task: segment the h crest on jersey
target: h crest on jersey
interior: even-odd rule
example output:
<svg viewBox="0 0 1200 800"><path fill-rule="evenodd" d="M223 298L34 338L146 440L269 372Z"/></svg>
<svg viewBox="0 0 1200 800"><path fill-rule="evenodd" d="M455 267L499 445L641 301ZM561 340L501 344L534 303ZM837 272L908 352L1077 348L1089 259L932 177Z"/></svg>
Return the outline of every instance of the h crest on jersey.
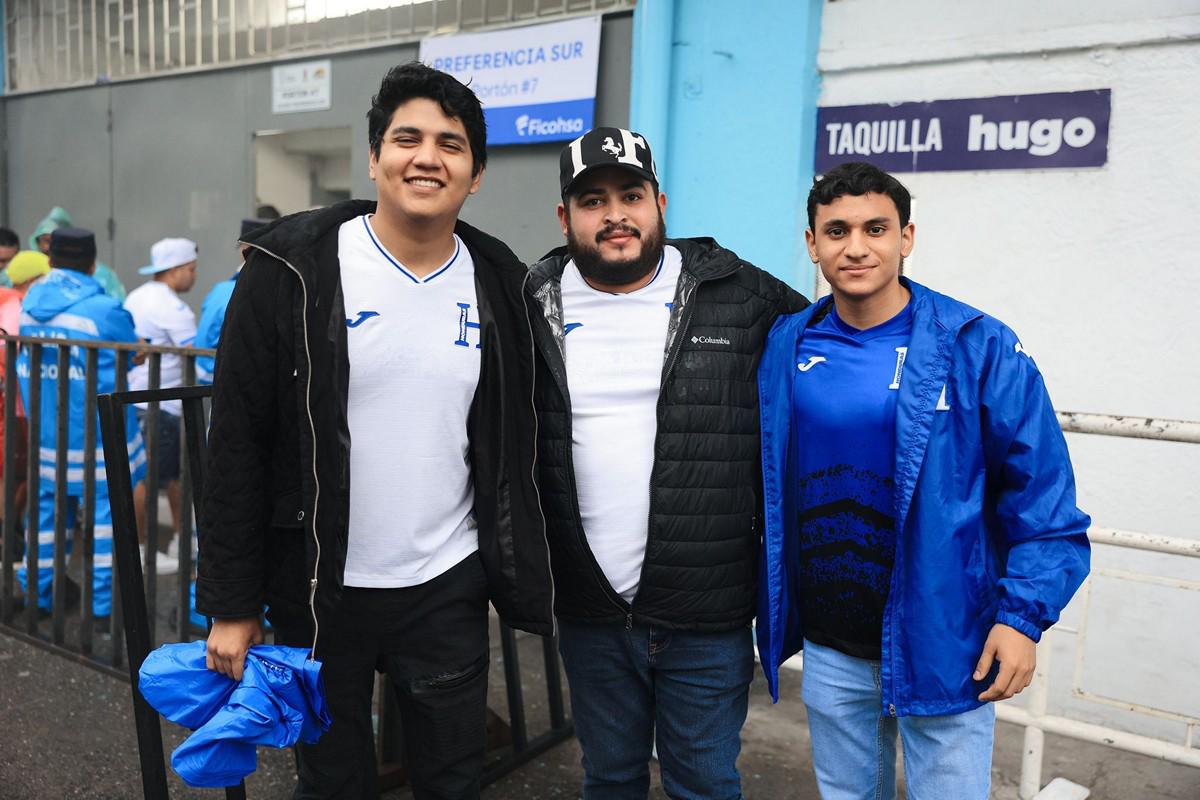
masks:
<svg viewBox="0 0 1200 800"><path fill-rule="evenodd" d="M467 303L457 302L458 312L458 336L454 343L455 345L463 347L469 347L468 332L472 330L476 331L476 349L481 348L481 344L478 340L479 336L480 323L470 321L471 305Z"/></svg>

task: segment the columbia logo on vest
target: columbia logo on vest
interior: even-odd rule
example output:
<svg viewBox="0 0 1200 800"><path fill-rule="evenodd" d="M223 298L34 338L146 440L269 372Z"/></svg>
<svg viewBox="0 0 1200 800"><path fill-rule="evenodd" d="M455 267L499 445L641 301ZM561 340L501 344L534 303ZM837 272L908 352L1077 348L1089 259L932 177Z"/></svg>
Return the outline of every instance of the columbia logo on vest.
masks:
<svg viewBox="0 0 1200 800"><path fill-rule="evenodd" d="M722 337L692 336L690 341L694 344L708 344L728 346L731 344L730 340Z"/></svg>

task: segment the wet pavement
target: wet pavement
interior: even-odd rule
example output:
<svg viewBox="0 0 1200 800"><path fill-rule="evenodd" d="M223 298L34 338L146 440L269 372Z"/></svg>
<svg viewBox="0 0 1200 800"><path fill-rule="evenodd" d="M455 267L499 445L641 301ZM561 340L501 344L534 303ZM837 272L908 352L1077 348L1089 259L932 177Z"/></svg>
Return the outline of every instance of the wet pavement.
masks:
<svg viewBox="0 0 1200 800"><path fill-rule="evenodd" d="M129 684L0 631L0 799L31 800L66 798L134 798L142 796ZM755 680L740 762L746 797L752 800L816 800L817 794L808 752L809 745L799 693L800 673L787 671L782 676L782 695L792 699L772 707L761 678ZM1093 800L1197 800L1200 796L1200 771L1048 735L1045 780L1059 775L1091 788ZM484 789L483 800L530 800L578 797L581 778L578 743L571 738ZM539 639L518 636L530 737L535 736L549 725ZM291 753L265 749L259 750L259 768L247 781L249 798L288 798L293 784ZM993 799L1015 800L1021 750L1021 729L1002 723L997 727ZM491 705L503 714L506 707L498 638L494 636ZM211 798L224 796L220 791L190 789L170 772L172 798ZM164 744L168 753L187 733L164 721ZM402 787L381 795L386 800L404 800L412 795ZM667 798L655 776L649 797Z"/></svg>

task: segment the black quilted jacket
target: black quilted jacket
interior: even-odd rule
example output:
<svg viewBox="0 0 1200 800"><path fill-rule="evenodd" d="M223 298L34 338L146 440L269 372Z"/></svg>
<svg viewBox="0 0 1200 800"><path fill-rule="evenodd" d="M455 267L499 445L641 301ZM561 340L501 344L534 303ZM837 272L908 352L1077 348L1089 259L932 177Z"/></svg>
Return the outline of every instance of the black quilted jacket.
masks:
<svg viewBox="0 0 1200 800"><path fill-rule="evenodd" d="M567 261L565 248L554 251L533 268L526 283L526 296L538 354L534 392L538 414L538 467L556 586L555 613L571 621L645 623L678 630L721 631L747 625L754 615L760 539L761 477L756 372L765 338L777 316L801 310L809 302L774 277L740 259L710 239L670 240L684 258L668 328L651 483L648 540L639 588L632 604L625 602L609 585L586 541L579 514L572 464L571 406L564 362L561 277Z"/></svg>
<svg viewBox="0 0 1200 800"><path fill-rule="evenodd" d="M348 368L345 315L337 256L338 228L343 222L374 210L374 202L350 201L284 218L245 239L252 249L229 304L217 357L202 514L196 609L212 617L252 616L270 604L272 621L291 626L319 621L341 595L348 534L350 440L347 416ZM520 292L527 271L503 243L461 222L455 229L474 259L482 349L481 373L468 421L480 549L494 606L509 625L542 634L552 632L550 575L544 525L532 479L534 455L532 404L528 387L532 369L532 347ZM398 415L407 403L430 402L426 397L396 397Z"/></svg>

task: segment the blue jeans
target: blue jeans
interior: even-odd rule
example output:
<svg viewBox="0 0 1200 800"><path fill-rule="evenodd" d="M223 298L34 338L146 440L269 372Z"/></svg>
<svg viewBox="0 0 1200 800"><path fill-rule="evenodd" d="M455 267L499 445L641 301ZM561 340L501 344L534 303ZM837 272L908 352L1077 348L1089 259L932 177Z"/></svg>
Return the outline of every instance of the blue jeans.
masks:
<svg viewBox="0 0 1200 800"><path fill-rule="evenodd" d="M754 668L751 631L748 627L721 633L678 632L637 624L627 631L623 624L588 625L560 621L560 648L569 685L575 729L583 752L584 800L646 800L652 743L656 742L664 789L669 797L692 800L738 800L742 797L736 763L741 747L740 732L747 713L749 688Z"/></svg>
<svg viewBox="0 0 1200 800"><path fill-rule="evenodd" d="M995 711L992 703L961 714L927 717L882 717L880 662L856 658L805 640L802 694L807 709L816 778L823 800L891 800L896 797L896 741L898 732L903 747L907 796L912 800L987 800L989 795Z"/></svg>

